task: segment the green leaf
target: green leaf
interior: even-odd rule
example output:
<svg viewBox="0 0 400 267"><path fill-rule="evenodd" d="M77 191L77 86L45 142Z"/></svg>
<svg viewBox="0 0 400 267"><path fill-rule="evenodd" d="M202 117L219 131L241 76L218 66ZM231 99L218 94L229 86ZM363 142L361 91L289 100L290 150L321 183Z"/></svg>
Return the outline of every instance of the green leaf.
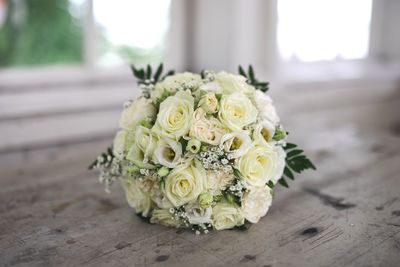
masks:
<svg viewBox="0 0 400 267"><path fill-rule="evenodd" d="M288 150L296 147L298 146L292 143L287 143L285 147L283 148L286 150Z"/></svg>
<svg viewBox="0 0 400 267"><path fill-rule="evenodd" d="M157 82L161 76L163 69L163 63L161 63L158 67L155 73L153 78L155 82Z"/></svg>
<svg viewBox="0 0 400 267"><path fill-rule="evenodd" d="M272 189L273 189L275 185L274 184L271 180L269 181L268 181L266 185Z"/></svg>
<svg viewBox="0 0 400 267"><path fill-rule="evenodd" d="M151 79L152 73L152 69L150 65L148 63L147 68L146 79Z"/></svg>
<svg viewBox="0 0 400 267"><path fill-rule="evenodd" d="M303 153L303 150L297 149L293 150L291 150L291 151L287 153L287 157L289 157L289 158L300 154Z"/></svg>
<svg viewBox="0 0 400 267"><path fill-rule="evenodd" d="M309 158L305 155L303 150L299 149L297 145L291 143L287 143L287 144L284 148L286 151L286 165L284 169L284 174L280 180L279 179L279 184L280 184L285 187L289 187L284 177L286 177L292 180L295 178L294 173L300 173L304 171L304 170L311 169L315 170L316 168L315 167Z"/></svg>
<svg viewBox="0 0 400 267"><path fill-rule="evenodd" d="M251 64L250 66L249 64L248 71L249 78L251 82L252 83L256 82L256 81L253 68Z"/></svg>
<svg viewBox="0 0 400 267"><path fill-rule="evenodd" d="M287 188L289 188L289 186L284 178L283 177L279 179L278 182L279 184Z"/></svg>
<svg viewBox="0 0 400 267"><path fill-rule="evenodd" d="M244 70L240 64L239 66L239 74L247 78L247 76Z"/></svg>
<svg viewBox="0 0 400 267"><path fill-rule="evenodd" d="M286 166L285 165L284 171L284 175L288 177L289 179L294 180L294 176L291 170Z"/></svg>
<svg viewBox="0 0 400 267"><path fill-rule="evenodd" d="M234 175L240 180L244 180L244 177L238 169L234 169Z"/></svg>
<svg viewBox="0 0 400 267"><path fill-rule="evenodd" d="M268 85L270 84L267 82L260 82L256 79L253 67L251 66L253 65L249 65L247 75L246 73L244 69L243 69L241 65L239 65L238 70L240 75L241 75L248 79L247 80L246 82L251 85L257 90L259 90L263 92L267 92L269 88Z"/></svg>

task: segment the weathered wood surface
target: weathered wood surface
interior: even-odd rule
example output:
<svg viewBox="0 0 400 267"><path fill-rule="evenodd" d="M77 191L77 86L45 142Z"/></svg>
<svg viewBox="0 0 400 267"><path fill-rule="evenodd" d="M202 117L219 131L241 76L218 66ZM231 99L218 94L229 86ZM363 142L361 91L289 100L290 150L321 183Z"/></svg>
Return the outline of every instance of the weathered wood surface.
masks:
<svg viewBox="0 0 400 267"><path fill-rule="evenodd" d="M104 194L103 186L98 183L95 172L86 172L87 163L109 143L112 137L106 134L95 139L85 139L46 146L28 146L24 149L6 149L0 153L0 266L227 266L400 266L400 123L399 112L400 102L398 97L387 97L376 103L370 102L344 107L329 107L318 112L306 109L311 105L318 105L317 101L290 104L295 111L302 104L304 112L294 114L288 109L281 110L282 117L292 135L291 139L302 144L318 166L318 171L303 174L295 182L291 182L291 190L278 188L271 208L267 216L247 231L220 231L198 236L189 231L166 228L158 225L150 225L137 217L125 202L119 185L114 187L111 195ZM92 125L91 115L76 120Z"/></svg>

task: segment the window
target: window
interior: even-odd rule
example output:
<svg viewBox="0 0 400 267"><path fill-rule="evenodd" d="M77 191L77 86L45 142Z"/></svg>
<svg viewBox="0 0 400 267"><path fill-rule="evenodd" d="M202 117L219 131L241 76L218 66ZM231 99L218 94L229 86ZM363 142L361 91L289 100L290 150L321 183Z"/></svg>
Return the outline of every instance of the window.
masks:
<svg viewBox="0 0 400 267"><path fill-rule="evenodd" d="M169 23L169 10L170 0L164 0L161 1L157 0L115 0L111 1L107 0L98 0L93 2L94 18L99 31L98 42L98 58L97 63L101 65L113 65L125 62L140 62L138 63L158 62L162 61L165 48L165 36L167 32Z"/></svg>
<svg viewBox="0 0 400 267"><path fill-rule="evenodd" d="M372 0L278 0L278 47L281 58L286 61L314 62L318 61L345 60L362 59L368 56Z"/></svg>
<svg viewBox="0 0 400 267"><path fill-rule="evenodd" d="M35 66L61 64L66 65L83 65L114 66L129 62L139 63L150 62L159 62L163 60L165 51L165 39L169 24L169 12L170 0L112 0L34 0L0 0L0 68L27 66Z"/></svg>

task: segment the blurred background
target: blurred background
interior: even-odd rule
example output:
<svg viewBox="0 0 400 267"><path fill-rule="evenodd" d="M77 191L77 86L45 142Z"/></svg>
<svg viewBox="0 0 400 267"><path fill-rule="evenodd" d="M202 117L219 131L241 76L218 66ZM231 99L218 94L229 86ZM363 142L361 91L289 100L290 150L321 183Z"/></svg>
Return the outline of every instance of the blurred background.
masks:
<svg viewBox="0 0 400 267"><path fill-rule="evenodd" d="M218 0L145 0L0 0L0 154L19 168L18 160L42 150L87 145L87 158L99 152L109 143L118 126L118 118L124 101L137 95L136 85L129 68L130 62L140 66L149 63L154 65L164 62L167 67L178 71L211 69L236 72L238 65L253 64L259 77L271 82L271 92L283 121L289 131L297 133L290 138L318 152L354 145L360 133L367 134L384 128L390 134L400 133L399 106L400 52L400 1L392 0ZM8 160L2 160L9 169ZM54 159L50 157L43 164Z"/></svg>

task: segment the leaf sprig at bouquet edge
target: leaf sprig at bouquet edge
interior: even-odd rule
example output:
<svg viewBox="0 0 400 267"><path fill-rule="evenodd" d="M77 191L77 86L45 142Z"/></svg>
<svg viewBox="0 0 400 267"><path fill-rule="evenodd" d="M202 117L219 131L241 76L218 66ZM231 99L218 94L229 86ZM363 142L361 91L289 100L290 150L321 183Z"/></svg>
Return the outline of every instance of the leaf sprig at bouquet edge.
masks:
<svg viewBox="0 0 400 267"><path fill-rule="evenodd" d="M287 179L294 180L296 173L300 173L308 169L317 170L312 162L296 144L284 142L289 132L284 131L280 125L275 130L272 139L275 143L280 143L286 153L283 174L276 182L287 188L289 187ZM116 156L111 146L94 161L89 167L90 170L96 168L101 170L100 181L105 183L107 192L114 181L120 179L123 174L128 171L122 170L120 161L116 160ZM133 65L131 65L132 74L137 78L137 83L141 89L141 97L149 99L157 83L164 81L167 77L176 74L173 70L167 71L163 76L163 64L161 63L154 72L150 64L143 68L137 68ZM255 89L264 93L268 91L269 87L269 83L260 81L255 77L254 68L250 65L246 72L242 66L238 66L239 74L245 78L245 82ZM207 223L196 225L188 225L187 214L185 210L186 204L170 211L175 219L186 220L186 226L190 226L196 233L200 231L207 233L207 228L212 227L211 223ZM166 167L157 162L156 166L157 172L153 173L158 179L158 187L163 191L165 187L165 178L174 168ZM236 195L229 190L222 192L224 201L238 205L240 208L243 195L247 189L242 189L242 195ZM153 102L158 114L160 104L174 94L170 92L164 92ZM244 178L243 174L233 164L233 176L237 181L238 185L243 184ZM177 141L184 149L195 154L200 152L191 151L188 142L192 142L193 139L187 139L182 137ZM243 229L248 229L249 222L246 218L241 225L237 225L236 228ZM136 173L140 170L141 174L145 169L139 169L134 165L127 170ZM265 184L272 190L276 184L271 179ZM200 74L202 79L207 79L207 75L210 76L210 72L204 71ZM220 200L215 196L210 198L214 204ZM198 147L202 149L206 146L199 141ZM215 94L217 101L221 101L221 95ZM196 200L201 203L201 193ZM148 123L142 123L140 124L148 128ZM145 212L141 212L141 217L146 217Z"/></svg>

